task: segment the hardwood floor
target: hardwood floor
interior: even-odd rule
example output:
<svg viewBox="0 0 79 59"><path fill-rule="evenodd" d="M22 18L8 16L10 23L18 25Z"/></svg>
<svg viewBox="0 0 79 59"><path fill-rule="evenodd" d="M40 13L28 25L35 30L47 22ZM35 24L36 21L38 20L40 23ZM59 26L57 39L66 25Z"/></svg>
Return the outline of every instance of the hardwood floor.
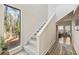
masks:
<svg viewBox="0 0 79 59"><path fill-rule="evenodd" d="M46 55L76 55L76 53L71 43L71 41L69 37L66 38L66 40L65 42L63 37L58 39L60 40L57 42L55 42L55 43L52 47L48 52Z"/></svg>

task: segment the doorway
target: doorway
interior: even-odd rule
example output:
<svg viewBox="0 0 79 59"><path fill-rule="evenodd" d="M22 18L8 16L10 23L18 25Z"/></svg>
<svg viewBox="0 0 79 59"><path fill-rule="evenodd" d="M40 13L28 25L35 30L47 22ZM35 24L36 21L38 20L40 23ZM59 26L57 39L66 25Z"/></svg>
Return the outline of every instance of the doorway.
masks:
<svg viewBox="0 0 79 59"><path fill-rule="evenodd" d="M58 27L57 30L58 34L57 35L58 39L57 37L58 41L61 39L63 40L63 43L71 44L72 42L72 30L71 25L71 21L64 21L63 23L59 23L57 27Z"/></svg>
<svg viewBox="0 0 79 59"><path fill-rule="evenodd" d="M63 21L57 24L57 36L56 34L57 38L57 41L59 42L56 43L57 47L55 47L59 49L56 49L60 51L57 53L56 51L56 54L63 55L72 55L76 54L76 53L72 45L72 27L71 22L73 21Z"/></svg>

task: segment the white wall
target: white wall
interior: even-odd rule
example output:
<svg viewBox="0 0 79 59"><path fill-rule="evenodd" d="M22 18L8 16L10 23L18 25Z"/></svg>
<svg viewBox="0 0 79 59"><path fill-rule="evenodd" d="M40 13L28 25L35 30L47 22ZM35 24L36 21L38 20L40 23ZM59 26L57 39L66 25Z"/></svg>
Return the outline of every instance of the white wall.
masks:
<svg viewBox="0 0 79 59"><path fill-rule="evenodd" d="M79 55L79 31L75 31L74 36L74 44L73 42L75 50L78 55Z"/></svg>
<svg viewBox="0 0 79 59"><path fill-rule="evenodd" d="M48 17L49 19L52 15L53 17L54 12L55 14L56 8L60 5L58 4L48 4Z"/></svg>
<svg viewBox="0 0 79 59"><path fill-rule="evenodd" d="M72 44L77 54L79 55L79 31L76 31L75 28L75 18L73 18L72 23Z"/></svg>

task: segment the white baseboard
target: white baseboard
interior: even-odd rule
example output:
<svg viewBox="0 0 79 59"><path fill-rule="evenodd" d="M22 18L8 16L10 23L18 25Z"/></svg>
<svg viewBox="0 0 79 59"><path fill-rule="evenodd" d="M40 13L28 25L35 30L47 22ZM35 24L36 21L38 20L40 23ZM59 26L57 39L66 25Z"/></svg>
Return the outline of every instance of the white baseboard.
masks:
<svg viewBox="0 0 79 59"><path fill-rule="evenodd" d="M13 55L22 50L22 46L17 46L17 47L10 50L9 49L9 54L12 55Z"/></svg>
<svg viewBox="0 0 79 59"><path fill-rule="evenodd" d="M49 50L55 42L56 40L54 42L52 41L50 45L48 47L41 55L45 55Z"/></svg>
<svg viewBox="0 0 79 59"><path fill-rule="evenodd" d="M75 45L73 46L75 51L77 54L78 56L79 54L79 48L78 50L77 45Z"/></svg>

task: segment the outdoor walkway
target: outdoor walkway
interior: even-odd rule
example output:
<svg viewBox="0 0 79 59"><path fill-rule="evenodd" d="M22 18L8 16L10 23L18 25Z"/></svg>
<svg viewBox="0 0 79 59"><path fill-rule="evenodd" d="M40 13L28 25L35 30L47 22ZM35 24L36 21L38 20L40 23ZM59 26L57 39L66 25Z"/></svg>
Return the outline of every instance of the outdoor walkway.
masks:
<svg viewBox="0 0 79 59"><path fill-rule="evenodd" d="M52 47L48 52L46 55L76 55L76 53L71 43L71 41L69 37L66 38L66 42L63 37L58 39L60 40L59 41L55 43Z"/></svg>

